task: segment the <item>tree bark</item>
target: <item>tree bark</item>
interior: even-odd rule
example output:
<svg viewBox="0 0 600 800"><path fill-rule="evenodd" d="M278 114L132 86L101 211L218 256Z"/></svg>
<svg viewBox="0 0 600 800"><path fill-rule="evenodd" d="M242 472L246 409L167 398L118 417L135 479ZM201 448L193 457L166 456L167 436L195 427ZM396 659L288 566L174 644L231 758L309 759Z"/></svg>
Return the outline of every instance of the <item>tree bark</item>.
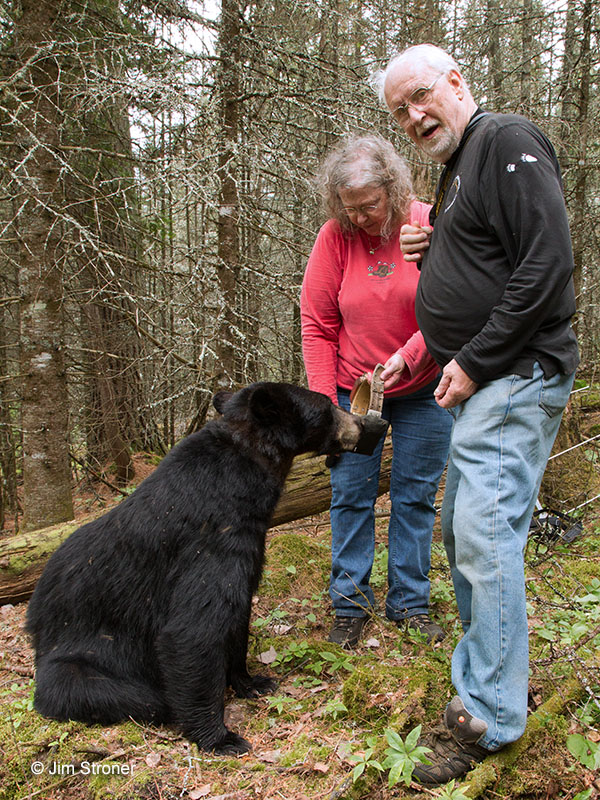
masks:
<svg viewBox="0 0 600 800"><path fill-rule="evenodd" d="M567 202L571 212L571 232L573 244L575 293L578 298L583 284L586 231L589 220L589 210L586 202L590 152L591 148L588 142L592 119L590 115L590 92L592 68L592 46L591 41L594 5L590 0L580 3L576 0L568 0L565 36L565 51L561 81L561 121L562 132L559 151ZM574 325L577 331L578 323L576 318Z"/></svg>
<svg viewBox="0 0 600 800"><path fill-rule="evenodd" d="M241 36L239 0L222 0L218 48L219 60L218 86L220 94L220 132L218 177L219 183L218 243L216 268L221 295L222 308L219 321L216 348L217 378L216 383L219 388L228 388L237 384L236 353L239 325L236 313L240 255L239 230L238 153L240 113L240 79L239 52Z"/></svg>
<svg viewBox="0 0 600 800"><path fill-rule="evenodd" d="M13 138L20 143L16 153L18 190L20 211L17 220L19 247L19 286L21 297L21 348L24 510L23 525L25 529L34 529L44 522L59 522L73 518L68 433L69 409L64 352L63 315L63 278L64 258L60 215L61 199L60 167L61 107L63 99L59 90L59 65L48 49L49 42L60 38L61 19L68 11L52 0L23 0L16 38L17 63L25 65L20 107L13 123Z"/></svg>
<svg viewBox="0 0 600 800"><path fill-rule="evenodd" d="M1 380L0 385L0 530L3 529L7 513L11 515L16 523L18 519L17 470L16 447L14 427L14 421L11 413L16 405L14 396L13 381ZM0 375L5 376L9 375L7 354L9 346L8 319L9 313L6 308L0 306Z"/></svg>
<svg viewBox="0 0 600 800"><path fill-rule="evenodd" d="M592 66L591 37L594 5L591 0L584 0L582 15L581 63L581 76L578 84L577 120L575 142L577 157L575 174L574 211L572 223L572 229L574 264L574 282L576 295L579 296L582 288L584 272L585 231L588 224L587 185L590 147L588 145L590 126L592 122L589 115Z"/></svg>
<svg viewBox="0 0 600 800"><path fill-rule="evenodd" d="M532 109L532 82L533 34L532 30L533 20L533 0L523 0L523 17L521 23L522 38L521 51L520 82L520 114L530 117Z"/></svg>
<svg viewBox="0 0 600 800"><path fill-rule="evenodd" d="M70 173L65 186L69 212L80 224L70 233L77 238L75 249L80 287L82 332L79 341L83 350L74 357L90 373L85 375L84 385L89 397L84 411L88 434L87 443L88 457L98 466L110 459L115 465L117 483L124 484L133 478L134 470L130 450L143 448L145 425L139 410L145 401L140 375L140 343L129 317L137 311L132 299L140 294L141 252L139 241L141 218L138 195L135 190L135 177L127 98L116 88L110 97L87 108L85 115L79 115L71 102L68 108L68 137L73 146L87 145L83 151L69 152ZM90 6L86 6L72 26L73 36L82 40L65 58L73 82L84 87L91 74L110 76L117 88L125 81L125 67L117 47L93 47L94 38L120 36L122 23L118 0L105 0L101 22Z"/></svg>
<svg viewBox="0 0 600 800"><path fill-rule="evenodd" d="M498 0L487 0L486 15L486 22L488 30L487 51L489 73L488 74L488 83L492 86L493 103L489 105L497 111L504 110L505 100L502 82L503 78L502 49L500 37L501 17L501 12Z"/></svg>
<svg viewBox="0 0 600 800"><path fill-rule="evenodd" d="M48 559L55 549L82 524L94 520L93 515L76 523L57 525L0 541L0 605L25 601L30 597ZM329 475L324 456L303 455L295 459L279 503L272 518L271 527L326 511L329 507L331 495ZM392 453L391 439L387 439L384 448L378 495L389 491Z"/></svg>

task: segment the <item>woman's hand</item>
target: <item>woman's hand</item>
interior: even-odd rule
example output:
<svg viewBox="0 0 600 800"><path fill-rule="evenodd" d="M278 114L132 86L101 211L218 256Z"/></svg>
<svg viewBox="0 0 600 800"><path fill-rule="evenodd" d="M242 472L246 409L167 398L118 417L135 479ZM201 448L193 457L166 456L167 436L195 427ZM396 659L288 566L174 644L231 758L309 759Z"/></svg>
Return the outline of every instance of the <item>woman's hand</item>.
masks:
<svg viewBox="0 0 600 800"><path fill-rule="evenodd" d="M409 224L402 225L400 233L400 246L406 262L417 262L421 261L426 250L428 249L430 237L433 229L430 225L422 226L413 221Z"/></svg>
<svg viewBox="0 0 600 800"><path fill-rule="evenodd" d="M380 375L381 379L384 381L384 388L388 389L394 386L400 379L401 375L405 368L406 364L402 356L398 353L394 353L386 362L384 365L384 369Z"/></svg>

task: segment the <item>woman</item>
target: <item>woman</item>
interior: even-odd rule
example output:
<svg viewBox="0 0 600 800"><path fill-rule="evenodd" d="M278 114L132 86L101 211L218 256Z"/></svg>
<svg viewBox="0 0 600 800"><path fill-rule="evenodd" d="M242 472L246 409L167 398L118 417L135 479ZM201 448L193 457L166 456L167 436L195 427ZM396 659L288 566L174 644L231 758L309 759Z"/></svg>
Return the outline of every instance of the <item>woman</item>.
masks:
<svg viewBox="0 0 600 800"><path fill-rule="evenodd" d="M320 191L330 219L321 227L308 262L301 292L303 354L310 388L325 394L347 411L350 407L350 392L356 379L382 362L385 390L382 416L391 423L393 448L391 483L391 514L388 533L388 589L385 615L399 625L419 630L430 642L443 639L445 631L429 618L429 570L435 494L447 458L451 417L436 404L433 394L440 372L428 352L416 324L414 302L419 275L418 265L404 261L399 244L400 226L407 221L427 226L430 207L414 200L408 167L390 144L378 136L349 137L325 159L319 177ZM373 609L374 597L369 584L374 555L374 512L383 441L372 456L344 453L331 469L332 500L331 504L332 558L330 593L336 617L328 639L351 648L359 642L367 616Z"/></svg>

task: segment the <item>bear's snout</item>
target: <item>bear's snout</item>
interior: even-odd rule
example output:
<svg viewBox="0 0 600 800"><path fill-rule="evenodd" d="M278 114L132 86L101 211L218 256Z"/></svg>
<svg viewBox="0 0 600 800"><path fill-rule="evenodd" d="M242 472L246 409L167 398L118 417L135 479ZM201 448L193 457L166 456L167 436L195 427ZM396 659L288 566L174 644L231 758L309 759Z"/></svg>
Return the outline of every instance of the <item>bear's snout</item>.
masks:
<svg viewBox="0 0 600 800"><path fill-rule="evenodd" d="M367 455L371 455L374 451L380 440L386 435L389 425L388 421L376 414L368 413L360 418L362 430L358 441L353 450L355 453Z"/></svg>
<svg viewBox="0 0 600 800"><path fill-rule="evenodd" d="M353 451L359 440L363 429L360 417L347 412L336 406L334 412L336 418L337 428L337 440L340 446L343 451Z"/></svg>

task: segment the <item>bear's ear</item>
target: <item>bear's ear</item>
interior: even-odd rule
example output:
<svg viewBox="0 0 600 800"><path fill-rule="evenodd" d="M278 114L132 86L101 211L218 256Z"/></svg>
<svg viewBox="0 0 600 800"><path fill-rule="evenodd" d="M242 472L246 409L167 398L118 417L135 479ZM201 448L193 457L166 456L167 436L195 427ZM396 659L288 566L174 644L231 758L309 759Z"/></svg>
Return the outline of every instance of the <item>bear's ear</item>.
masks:
<svg viewBox="0 0 600 800"><path fill-rule="evenodd" d="M214 407L219 414L223 414L226 405L233 395L233 392L223 390L218 392L213 396L212 401Z"/></svg>
<svg viewBox="0 0 600 800"><path fill-rule="evenodd" d="M285 410L283 399L272 384L269 386L259 386L254 389L249 399L249 409L254 417L262 424L266 426L270 426L279 421L280 421Z"/></svg>

